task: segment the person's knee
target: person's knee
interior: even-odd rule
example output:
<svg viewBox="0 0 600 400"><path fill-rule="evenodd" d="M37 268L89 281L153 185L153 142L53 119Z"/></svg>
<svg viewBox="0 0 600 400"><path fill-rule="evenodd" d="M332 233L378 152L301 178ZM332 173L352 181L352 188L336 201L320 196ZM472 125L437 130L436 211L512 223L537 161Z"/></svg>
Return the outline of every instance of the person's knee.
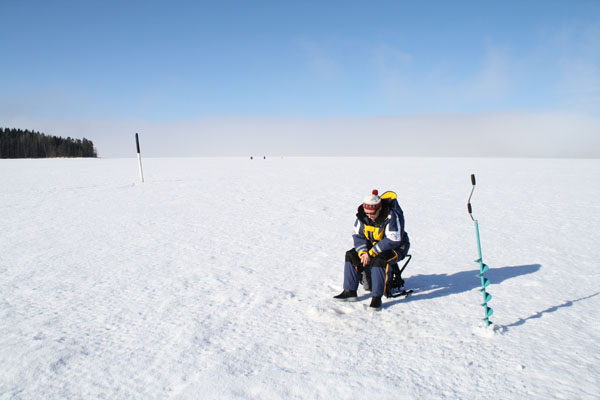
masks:
<svg viewBox="0 0 600 400"><path fill-rule="evenodd" d="M376 256L372 261L371 265L375 266L380 267L386 268L388 264L395 263L398 259L398 253L392 250L390 250Z"/></svg>
<svg viewBox="0 0 600 400"><path fill-rule="evenodd" d="M372 262L371 264L373 267L386 268L386 267L390 262L387 258L383 257L376 257Z"/></svg>
<svg viewBox="0 0 600 400"><path fill-rule="evenodd" d="M345 257L345 261L348 261L355 265L358 263L359 263L360 259L355 249L351 249L347 251Z"/></svg>

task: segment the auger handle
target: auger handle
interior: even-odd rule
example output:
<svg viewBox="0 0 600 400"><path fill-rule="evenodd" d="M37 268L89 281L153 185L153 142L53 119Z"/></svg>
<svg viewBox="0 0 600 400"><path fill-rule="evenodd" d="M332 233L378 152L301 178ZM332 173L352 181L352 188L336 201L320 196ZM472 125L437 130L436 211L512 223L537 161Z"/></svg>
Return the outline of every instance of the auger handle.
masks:
<svg viewBox="0 0 600 400"><path fill-rule="evenodd" d="M471 174L471 181L473 186L469 197L467 206L468 212L472 220L474 220L473 216L472 215L472 207L470 202L476 185L476 179L474 174Z"/></svg>

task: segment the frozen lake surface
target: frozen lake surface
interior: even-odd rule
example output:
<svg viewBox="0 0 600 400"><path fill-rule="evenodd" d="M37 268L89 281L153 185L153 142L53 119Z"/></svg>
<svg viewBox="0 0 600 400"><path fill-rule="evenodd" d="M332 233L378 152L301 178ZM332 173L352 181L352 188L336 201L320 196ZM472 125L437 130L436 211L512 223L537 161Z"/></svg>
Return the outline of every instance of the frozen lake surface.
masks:
<svg viewBox="0 0 600 400"><path fill-rule="evenodd" d="M0 160L0 223L0 398L218 399L345 399L349 398L464 399L600 399L600 160L455 159L451 158L249 158L143 159L146 183L139 183L136 159L80 159ZM396 191L405 215L413 258L404 274L407 286L416 292L406 300L385 299L382 312L367 312L368 298L360 288L357 303L336 303L330 298L342 289L344 252L352 246L351 234L357 205L373 189ZM474 225L465 209L474 172L478 184L471 203L480 226L484 260L489 266L493 329L484 329Z"/></svg>

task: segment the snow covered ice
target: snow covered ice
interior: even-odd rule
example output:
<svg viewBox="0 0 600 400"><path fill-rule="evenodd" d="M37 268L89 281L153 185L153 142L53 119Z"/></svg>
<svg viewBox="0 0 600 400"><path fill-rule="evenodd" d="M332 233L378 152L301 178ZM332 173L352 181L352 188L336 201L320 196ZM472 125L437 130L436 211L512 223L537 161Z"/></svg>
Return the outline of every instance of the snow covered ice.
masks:
<svg viewBox="0 0 600 400"><path fill-rule="evenodd" d="M600 229L600 160L453 159L449 158L249 158L143 159L145 183L139 183L136 159L80 159L0 160L0 218L0 399L62 399L95 398L118 399L285 399L403 398L408 399L600 399ZM413 258L404 274L407 287L416 290L408 299L385 299L381 313L364 312L369 299L360 289L357 303L337 303L330 299L342 289L344 252L352 246L351 234L357 205L373 189L396 191L405 214ZM475 231L466 209L472 172L478 177L472 205L480 226L483 257L489 269L493 330L483 326Z"/></svg>

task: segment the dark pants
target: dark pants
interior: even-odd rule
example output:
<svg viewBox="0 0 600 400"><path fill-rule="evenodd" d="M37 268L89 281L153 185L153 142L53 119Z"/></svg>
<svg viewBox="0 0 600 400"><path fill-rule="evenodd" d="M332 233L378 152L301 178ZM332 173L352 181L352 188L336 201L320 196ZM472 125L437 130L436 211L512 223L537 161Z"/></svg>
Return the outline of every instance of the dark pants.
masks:
<svg viewBox="0 0 600 400"><path fill-rule="evenodd" d="M362 271L366 268L370 269L372 286L372 296L381 296L385 293L386 287L392 276L392 269L390 264L398 260L398 253L392 250L380 254L376 257L372 258L368 266L363 267L359 257L355 249L351 249L346 252L344 272L344 284L343 288L346 290L357 290L359 284Z"/></svg>

